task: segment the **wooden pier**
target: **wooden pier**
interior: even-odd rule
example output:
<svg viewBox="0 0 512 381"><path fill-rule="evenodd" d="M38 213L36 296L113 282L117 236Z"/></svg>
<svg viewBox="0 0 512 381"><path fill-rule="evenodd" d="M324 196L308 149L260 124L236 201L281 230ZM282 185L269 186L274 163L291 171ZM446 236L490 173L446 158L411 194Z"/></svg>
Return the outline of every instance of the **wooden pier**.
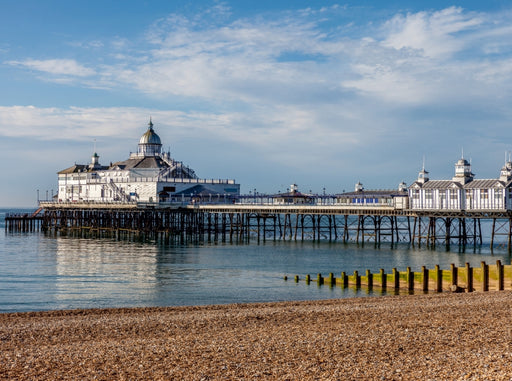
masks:
<svg viewBox="0 0 512 381"><path fill-rule="evenodd" d="M146 239L169 240L177 237L182 240L197 239L206 239L210 241L291 240L322 240L361 243L397 243L404 242L431 247L456 245L461 246L479 246L486 240L493 247L501 246L511 249L512 233L512 213L496 211L469 212L465 211L417 211L387 207L351 207L331 205L277 205L235 204L193 204L189 205L116 203L111 204L89 203L59 203L43 202L40 209L32 215L6 216L6 231L29 231L38 229L66 234L94 235L116 237L135 236ZM484 232L482 228L482 221L487 221L490 228Z"/></svg>
<svg viewBox="0 0 512 381"><path fill-rule="evenodd" d="M44 208L40 207L33 213L13 214L6 214L5 219L5 227L6 231L31 232L40 230L42 226L43 219L43 215L40 214L43 209Z"/></svg>

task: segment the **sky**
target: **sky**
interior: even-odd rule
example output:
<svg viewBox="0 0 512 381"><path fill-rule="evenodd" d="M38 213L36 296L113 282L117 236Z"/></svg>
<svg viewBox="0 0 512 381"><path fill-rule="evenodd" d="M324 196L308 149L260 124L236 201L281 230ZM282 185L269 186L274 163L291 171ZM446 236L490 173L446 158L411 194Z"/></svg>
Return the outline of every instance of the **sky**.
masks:
<svg viewBox="0 0 512 381"><path fill-rule="evenodd" d="M89 163L95 150L102 165L126 159L136 149L139 138L146 131L150 116L167 152L195 170L201 178L234 179L241 184L241 192L277 193L296 183L301 191L333 194L352 190L359 180L366 189L396 189L402 180L411 185L424 165L431 179L450 179L454 173L454 163L463 156L471 162L476 178L496 178L512 146L512 4L508 1L440 1L416 2L395 0L321 1L290 0L286 1L113 1L1 0L0 21L0 157L3 173L0 189L0 207L36 206L38 193L42 199L57 189L57 172L72 165Z"/></svg>

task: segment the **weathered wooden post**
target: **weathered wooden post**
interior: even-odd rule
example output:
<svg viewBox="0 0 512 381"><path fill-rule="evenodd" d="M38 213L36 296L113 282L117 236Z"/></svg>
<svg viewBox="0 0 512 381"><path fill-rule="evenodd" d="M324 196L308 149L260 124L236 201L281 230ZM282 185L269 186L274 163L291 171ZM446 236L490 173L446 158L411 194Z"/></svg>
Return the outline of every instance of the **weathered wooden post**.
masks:
<svg viewBox="0 0 512 381"><path fill-rule="evenodd" d="M366 272L367 282L368 290L371 290L373 287L373 275L369 269L367 269Z"/></svg>
<svg viewBox="0 0 512 381"><path fill-rule="evenodd" d="M500 260L497 260L496 263L497 268L498 284L498 289L499 291L504 290L504 268Z"/></svg>
<svg viewBox="0 0 512 381"><path fill-rule="evenodd" d="M429 270L425 267L427 266L422 266L422 291L424 292L428 292L429 280Z"/></svg>
<svg viewBox="0 0 512 381"><path fill-rule="evenodd" d="M396 268L393 268L392 271L393 278L394 284L394 289L397 290L399 289L400 285L400 280L399 273Z"/></svg>
<svg viewBox="0 0 512 381"><path fill-rule="evenodd" d="M436 292L442 292L442 270L441 270L439 265L435 265L436 281Z"/></svg>
<svg viewBox="0 0 512 381"><path fill-rule="evenodd" d="M295 277L295 282L298 283L299 281L299 277L297 274Z"/></svg>
<svg viewBox="0 0 512 381"><path fill-rule="evenodd" d="M346 288L347 286L348 288L348 276L344 270L341 274L341 279L342 287Z"/></svg>
<svg viewBox="0 0 512 381"><path fill-rule="evenodd" d="M309 286L311 279L309 273L308 275L307 273L306 277L305 281L306 279L306 284L308 284Z"/></svg>
<svg viewBox="0 0 512 381"><path fill-rule="evenodd" d="M489 270L488 266L485 261L481 261L482 277L482 291L484 292L489 290Z"/></svg>
<svg viewBox="0 0 512 381"><path fill-rule="evenodd" d="M407 285L408 291L413 291L414 289L414 272L411 271L411 267L407 267Z"/></svg>
<svg viewBox="0 0 512 381"><path fill-rule="evenodd" d="M473 270L469 262L466 262L465 267L466 271L467 285L466 283L467 292L473 292Z"/></svg>
<svg viewBox="0 0 512 381"><path fill-rule="evenodd" d="M380 269L381 282L381 286L383 290L385 290L387 286L387 276L384 270L385 269Z"/></svg>
<svg viewBox="0 0 512 381"><path fill-rule="evenodd" d="M333 274L332 271L329 275L329 282L330 286L334 286L335 284L335 279Z"/></svg>
<svg viewBox="0 0 512 381"><path fill-rule="evenodd" d="M457 286L458 282L458 269L453 262L450 266L451 276L451 285L453 286Z"/></svg>
<svg viewBox="0 0 512 381"><path fill-rule="evenodd" d="M317 277L317 284L319 285L323 284L323 279L320 272L319 274L318 272Z"/></svg>
<svg viewBox="0 0 512 381"><path fill-rule="evenodd" d="M354 271L354 276L357 289L358 288L362 287L361 286L361 279L359 275L357 270Z"/></svg>

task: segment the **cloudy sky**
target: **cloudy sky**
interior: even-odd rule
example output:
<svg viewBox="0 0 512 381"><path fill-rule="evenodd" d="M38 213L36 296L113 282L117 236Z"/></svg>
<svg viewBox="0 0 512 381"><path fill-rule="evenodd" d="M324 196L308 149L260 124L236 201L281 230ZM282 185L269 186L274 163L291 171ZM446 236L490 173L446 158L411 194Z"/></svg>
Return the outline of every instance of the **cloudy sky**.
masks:
<svg viewBox="0 0 512 381"><path fill-rule="evenodd" d="M439 1L417 2L395 0L319 1L123 1L105 1L5 0L0 15L0 157L3 173L0 191L0 206L35 206L37 189L42 198L56 188L58 171L77 163L88 163L95 147L102 164L126 159L146 129L150 115L166 149L205 178L235 178L244 192L282 192L292 183L297 183L302 191L335 193L351 189L358 180L368 189L395 189L401 181L411 184L424 163L432 178L452 178L455 163L464 153L478 178L496 178L508 152L512 150L512 5L507 1Z"/></svg>

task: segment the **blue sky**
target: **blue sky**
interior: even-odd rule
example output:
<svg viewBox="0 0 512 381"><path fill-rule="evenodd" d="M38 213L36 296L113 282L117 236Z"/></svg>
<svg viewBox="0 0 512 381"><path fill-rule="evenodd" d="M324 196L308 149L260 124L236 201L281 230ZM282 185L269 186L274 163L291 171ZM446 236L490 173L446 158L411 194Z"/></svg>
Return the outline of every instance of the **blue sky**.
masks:
<svg viewBox="0 0 512 381"><path fill-rule="evenodd" d="M122 160L135 150L151 116L165 148L204 178L236 178L245 193L256 188L260 192L281 192L294 182L304 191L336 193L351 189L358 180L368 189L390 189L415 180L424 160L431 178L450 178L463 151L478 178L497 178L507 151L512 151L512 5L506 1L274 1L124 1L78 1L3 1L0 17L0 157L4 164L0 200L1 206L34 206L37 188L43 196L57 187L57 171L77 163L89 163L95 145L102 164Z"/></svg>

